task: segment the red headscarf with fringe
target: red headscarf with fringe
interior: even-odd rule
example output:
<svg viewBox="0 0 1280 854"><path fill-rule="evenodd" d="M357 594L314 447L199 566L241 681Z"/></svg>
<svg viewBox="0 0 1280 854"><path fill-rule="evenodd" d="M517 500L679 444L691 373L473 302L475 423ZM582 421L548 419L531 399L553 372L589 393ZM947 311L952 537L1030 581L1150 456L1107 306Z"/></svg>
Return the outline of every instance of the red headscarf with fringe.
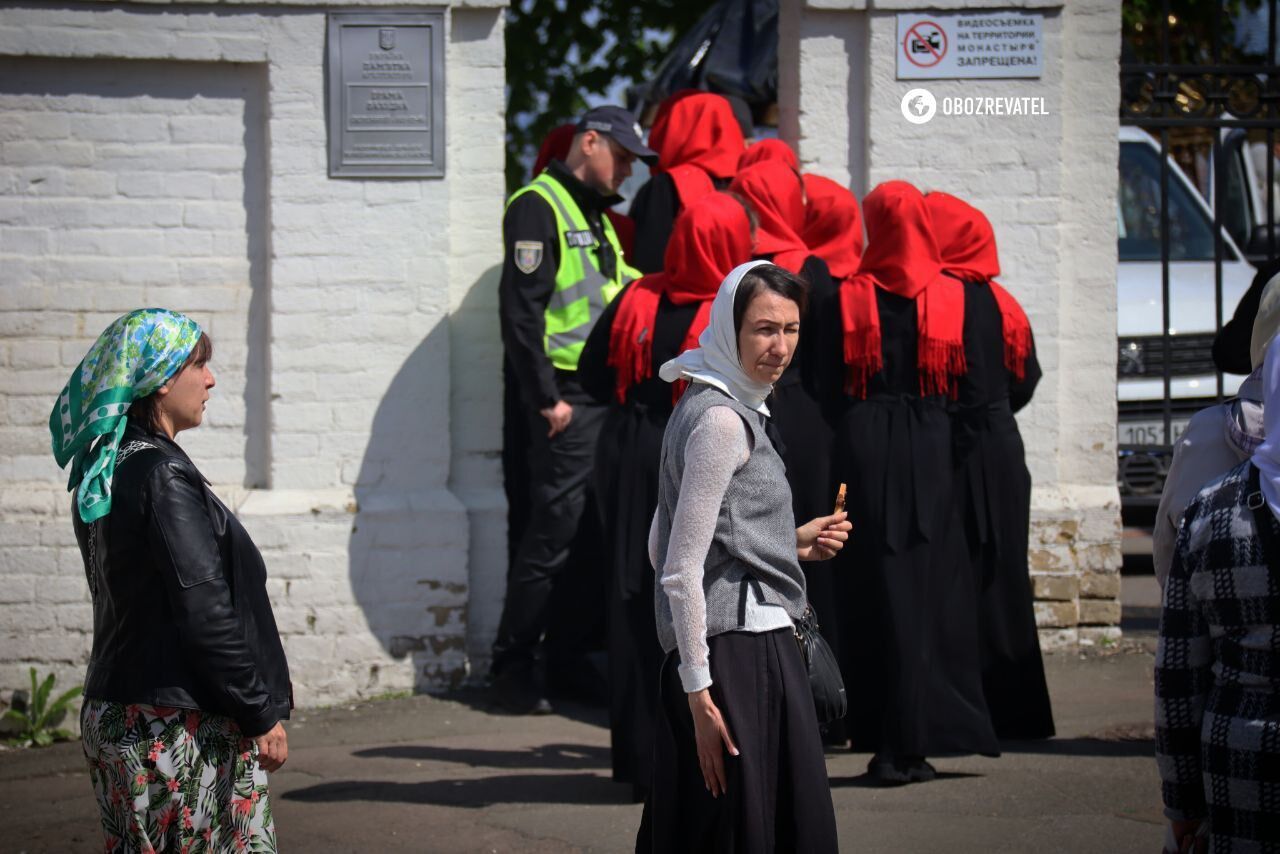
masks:
<svg viewBox="0 0 1280 854"><path fill-rule="evenodd" d="M665 295L675 305L701 304L687 332L681 351L697 347L698 338L709 323L711 305L724 278L738 265L751 259L752 239L749 217L741 202L726 193L714 192L682 211L677 218L664 257L664 270L644 277L630 285L620 300L611 331L608 364L615 369L617 401L625 402L628 389L653 376L652 355L653 331L661 298ZM673 398L677 400L685 385L681 383L673 391Z"/></svg>
<svg viewBox="0 0 1280 854"><path fill-rule="evenodd" d="M844 359L849 368L846 390L853 397L865 397L869 379L883 368L882 342L876 288L916 301L918 336L917 363L921 395L956 394L955 379L965 371L963 339L964 296L962 284L942 273L942 264L924 197L914 186L898 180L881 184L864 199L863 208L868 234L868 245L856 275L840 283L840 297L844 335Z"/></svg>
<svg viewBox="0 0 1280 854"><path fill-rule="evenodd" d="M682 90L667 100L656 114L649 138L649 146L659 154L659 161L653 172L670 174L682 205L687 207L714 190L713 179L729 179L736 173L738 161L745 149L744 137L728 100L719 95L705 92L690 92Z"/></svg>
<svg viewBox="0 0 1280 854"><path fill-rule="evenodd" d="M782 140L774 138L766 138L753 143L742 155L738 163L738 169L742 170L756 163L771 160L779 160L798 172L800 168L798 157L793 149Z"/></svg>
<svg viewBox="0 0 1280 854"><path fill-rule="evenodd" d="M803 178L806 198L805 219L802 236L811 253L825 261L833 278L838 281L851 276L857 272L864 245L861 212L854 193L834 181L819 175L805 174Z"/></svg>
<svg viewBox="0 0 1280 854"><path fill-rule="evenodd" d="M552 129L544 140L537 155L532 173L533 178L542 173L552 160L566 161L577 127L573 124L564 124ZM631 264L636 230L635 222L628 216L609 209L604 212L613 225L623 251L624 259Z"/></svg>
<svg viewBox="0 0 1280 854"><path fill-rule="evenodd" d="M772 263L798 275L806 259L812 254L801 235L805 221L805 207L802 181L798 173L783 162L772 160L757 163L739 172L729 189L743 196L752 207L758 218L755 252L757 256L771 256Z"/></svg>
<svg viewBox="0 0 1280 854"><path fill-rule="evenodd" d="M1019 382L1025 378L1025 364L1032 347L1032 333L1027 315L1015 298L993 278L1001 273L994 231L988 219L981 211L964 201L947 193L931 192L925 198L945 271L967 280L981 279L988 283L1002 316L1005 366Z"/></svg>

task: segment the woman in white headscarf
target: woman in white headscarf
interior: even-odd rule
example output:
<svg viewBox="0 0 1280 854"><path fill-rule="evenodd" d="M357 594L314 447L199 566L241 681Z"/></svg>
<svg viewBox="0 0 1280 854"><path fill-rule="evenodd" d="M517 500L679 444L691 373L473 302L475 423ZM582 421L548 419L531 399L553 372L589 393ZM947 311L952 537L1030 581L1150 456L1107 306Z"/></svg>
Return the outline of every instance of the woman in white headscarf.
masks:
<svg viewBox="0 0 1280 854"><path fill-rule="evenodd" d="M1266 347L1280 328L1280 276L1268 283L1261 296L1253 327L1249 350L1253 371L1238 389L1236 398L1201 410L1194 415L1175 447L1173 459L1164 483L1153 532L1153 560L1155 574L1162 588L1168 576L1179 526L1186 507L1204 485L1250 457L1264 439L1262 372Z"/></svg>
<svg viewBox="0 0 1280 854"><path fill-rule="evenodd" d="M1155 670L1156 752L1174 850L1205 849L1215 852L1280 852L1280 650L1280 339L1274 337L1266 350L1262 374L1266 436L1252 456L1203 488L1187 508L1178 536L1165 592Z"/></svg>
<svg viewBox="0 0 1280 854"><path fill-rule="evenodd" d="M851 527L842 512L796 527L785 467L765 433L766 399L795 352L806 295L804 283L780 267L752 261L733 270L720 287L698 347L661 366L664 381L690 383L665 429L660 470L659 501L650 532L650 558L660 578L655 591L658 637L666 655L662 668L652 788L636 850L722 852L789 850L837 852L836 829L818 724L806 669L794 636L794 624L808 609L805 582L798 561L828 559L840 551Z"/></svg>

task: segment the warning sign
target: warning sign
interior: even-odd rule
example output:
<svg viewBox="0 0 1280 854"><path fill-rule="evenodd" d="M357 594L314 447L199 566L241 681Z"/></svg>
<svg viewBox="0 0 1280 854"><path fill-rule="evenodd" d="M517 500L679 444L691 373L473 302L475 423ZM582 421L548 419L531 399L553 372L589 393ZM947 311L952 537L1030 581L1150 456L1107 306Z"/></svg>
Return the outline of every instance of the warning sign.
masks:
<svg viewBox="0 0 1280 854"><path fill-rule="evenodd" d="M931 21L920 21L908 27L903 42L903 54L909 62L921 68L931 68L939 64L946 55L948 46L946 34L942 27Z"/></svg>
<svg viewBox="0 0 1280 854"><path fill-rule="evenodd" d="M912 79L1040 78L1043 65L1042 30L1043 17L1042 13L1009 10L950 14L931 13L927 14L904 13L897 16L897 79Z"/></svg>

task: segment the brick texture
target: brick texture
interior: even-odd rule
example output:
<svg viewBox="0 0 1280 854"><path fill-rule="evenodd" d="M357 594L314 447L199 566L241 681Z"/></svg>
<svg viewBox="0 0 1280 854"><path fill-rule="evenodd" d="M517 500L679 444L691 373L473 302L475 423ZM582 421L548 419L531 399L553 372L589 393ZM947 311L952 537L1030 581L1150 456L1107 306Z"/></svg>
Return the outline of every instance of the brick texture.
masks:
<svg viewBox="0 0 1280 854"><path fill-rule="evenodd" d="M334 180L327 177L324 74L325 9L312 7L275 15L249 5L9 7L0 23L0 316L0 664L0 700L25 682L28 664L72 684L82 676L93 628L87 590L71 529L64 476L50 460L45 424L53 398L93 338L119 313L145 305L165 305L193 314L214 337L217 384L203 427L179 437L218 492L239 515L265 555L271 595L301 705L335 702L395 690L455 686L470 673L466 647L472 574L485 579L482 614L495 609L505 563L499 525L472 538L473 515L503 513L498 466L497 330L488 271L501 260L493 230L502 206L503 29L501 4L471 3L446 15L448 173L443 180Z"/></svg>
<svg viewBox="0 0 1280 854"><path fill-rule="evenodd" d="M1043 16L1044 73L1040 79L968 80L896 80L897 11L991 6L963 0L924 4L901 0L812 0L782 4L779 52L780 134L798 147L803 167L846 182L860 198L883 180L906 179L924 191L949 191L985 211L998 235L1003 284L1018 297L1031 319L1044 376L1030 405L1018 416L1034 486L1030 557L1042 643L1047 648L1080 641L1079 624L1118 623L1119 503L1115 483L1115 200L1118 110L1116 82L1120 23L1118 5L1102 0L1060 4L1021 0L1003 6L1039 9ZM1048 116L945 116L943 99L984 96L1043 98ZM939 113L925 125L910 124L900 113L903 94L916 87L927 88L939 102Z"/></svg>

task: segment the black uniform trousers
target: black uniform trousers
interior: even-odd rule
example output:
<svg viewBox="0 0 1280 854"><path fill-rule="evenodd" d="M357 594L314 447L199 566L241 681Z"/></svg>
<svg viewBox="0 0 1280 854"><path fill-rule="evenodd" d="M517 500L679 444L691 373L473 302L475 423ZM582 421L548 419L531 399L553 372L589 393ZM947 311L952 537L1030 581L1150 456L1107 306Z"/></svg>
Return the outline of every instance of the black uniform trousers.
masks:
<svg viewBox="0 0 1280 854"><path fill-rule="evenodd" d="M528 513L524 533L508 573L506 599L493 651L492 672L497 675L512 667L531 667L538 644L549 627L553 587L569 563L570 551L584 517L597 443L608 408L582 399L581 395L564 395L573 407L573 415L568 429L548 439L548 421L529 407L530 443L528 449L529 480ZM580 615L583 621L598 615Z"/></svg>

